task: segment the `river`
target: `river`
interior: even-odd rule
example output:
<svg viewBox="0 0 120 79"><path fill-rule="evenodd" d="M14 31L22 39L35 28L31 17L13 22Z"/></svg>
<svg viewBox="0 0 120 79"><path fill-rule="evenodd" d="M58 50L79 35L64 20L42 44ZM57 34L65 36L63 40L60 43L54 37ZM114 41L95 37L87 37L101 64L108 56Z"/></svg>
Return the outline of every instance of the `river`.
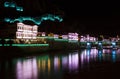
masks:
<svg viewBox="0 0 120 79"><path fill-rule="evenodd" d="M120 49L104 49L100 50L96 49L83 49L83 50L65 51L61 51L55 52L53 51L50 55L49 52L44 54L40 54L29 56L29 55L21 57L15 57L13 58L0 60L0 79L101 79L110 78L114 79L115 77L119 77L120 69Z"/></svg>

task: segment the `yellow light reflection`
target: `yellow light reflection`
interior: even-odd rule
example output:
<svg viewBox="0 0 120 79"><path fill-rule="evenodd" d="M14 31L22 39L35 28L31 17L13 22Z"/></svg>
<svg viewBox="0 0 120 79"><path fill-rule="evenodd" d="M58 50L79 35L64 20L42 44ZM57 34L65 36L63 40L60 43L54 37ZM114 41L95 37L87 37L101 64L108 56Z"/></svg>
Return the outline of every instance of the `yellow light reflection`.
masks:
<svg viewBox="0 0 120 79"><path fill-rule="evenodd" d="M38 61L38 66L39 72L41 67L40 65L42 64L40 64L41 62L39 59Z"/></svg>
<svg viewBox="0 0 120 79"><path fill-rule="evenodd" d="M46 66L46 61L44 60L42 60L42 68L43 72L45 72Z"/></svg>
<svg viewBox="0 0 120 79"><path fill-rule="evenodd" d="M49 58L48 60L48 74L50 71L50 69L51 65L50 67L51 63Z"/></svg>

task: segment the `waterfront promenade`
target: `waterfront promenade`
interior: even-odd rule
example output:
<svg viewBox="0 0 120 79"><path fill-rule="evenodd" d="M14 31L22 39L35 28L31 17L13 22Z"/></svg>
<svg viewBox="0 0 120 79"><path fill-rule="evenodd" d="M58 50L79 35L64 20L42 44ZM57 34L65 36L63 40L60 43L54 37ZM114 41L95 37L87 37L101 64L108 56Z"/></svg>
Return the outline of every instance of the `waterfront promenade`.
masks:
<svg viewBox="0 0 120 79"><path fill-rule="evenodd" d="M37 51L48 50L64 50L62 49L68 50L72 50L84 48L96 48L100 49L107 48L120 48L120 43L115 41L111 41L105 42L101 41L91 42L87 41L87 42L74 41L70 41L66 39L56 39L52 38L50 39L50 38L45 40L48 42L41 44L37 44L39 43L33 44L19 44L11 43L13 44L7 43L3 43L5 44L1 43L0 46L0 50L3 50L3 48L10 48L8 47L15 48L13 49L19 48L23 50L25 50L29 48L29 49L31 52L37 50Z"/></svg>

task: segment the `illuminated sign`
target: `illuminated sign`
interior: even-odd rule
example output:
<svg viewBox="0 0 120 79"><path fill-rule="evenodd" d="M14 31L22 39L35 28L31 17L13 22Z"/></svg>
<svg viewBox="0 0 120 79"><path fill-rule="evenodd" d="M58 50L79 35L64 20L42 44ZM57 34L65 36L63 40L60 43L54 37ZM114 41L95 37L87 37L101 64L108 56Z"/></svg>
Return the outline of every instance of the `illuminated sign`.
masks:
<svg viewBox="0 0 120 79"><path fill-rule="evenodd" d="M5 2L4 5L4 7L8 8L8 7L12 8L16 8L17 11L23 11L23 7L17 6L18 5L14 2Z"/></svg>
<svg viewBox="0 0 120 79"><path fill-rule="evenodd" d="M42 15L44 16L33 18L35 17L19 17L15 19L5 18L4 21L6 22L13 23L17 21L19 22L30 21L34 22L35 24L39 25L43 22L42 21L48 20L53 21L59 20L57 21L62 22L64 20L59 16L58 16L50 14L45 14L47 15Z"/></svg>

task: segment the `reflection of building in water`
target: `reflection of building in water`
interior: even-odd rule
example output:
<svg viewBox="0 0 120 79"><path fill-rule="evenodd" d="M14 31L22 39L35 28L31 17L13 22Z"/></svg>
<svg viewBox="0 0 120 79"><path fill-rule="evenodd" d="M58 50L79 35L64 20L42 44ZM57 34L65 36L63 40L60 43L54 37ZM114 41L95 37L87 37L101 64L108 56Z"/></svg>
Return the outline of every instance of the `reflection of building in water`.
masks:
<svg viewBox="0 0 120 79"><path fill-rule="evenodd" d="M103 49L103 61L108 61L112 60L111 57L112 53L111 55L112 51L112 49Z"/></svg>
<svg viewBox="0 0 120 79"><path fill-rule="evenodd" d="M62 59L62 65L63 69L67 69L68 67L68 60L69 60L67 56L63 56Z"/></svg>
<svg viewBox="0 0 120 79"><path fill-rule="evenodd" d="M110 60L114 62L116 61L116 56L117 52L116 54L117 50L113 49L106 49L100 50L94 49L90 49L88 50L84 50L81 54L81 66L82 66L87 63L89 64L90 61L97 61L97 58L99 58L99 61L103 61L101 60L106 61L110 61Z"/></svg>
<svg viewBox="0 0 120 79"><path fill-rule="evenodd" d="M42 56L38 56L35 60L35 58L23 60L17 62L16 67L16 73L17 79L32 79L43 78L47 79L52 75L59 76L63 75L61 71L68 70L70 72L76 73L79 69L81 63L81 67L87 69L91 64L91 62L94 62L95 63L99 61L106 61L104 62L108 61L111 62L111 61L113 62L120 61L120 59L118 59L117 60L118 54L120 58L120 54L117 53L118 50L113 50L109 49L110 50L109 54L107 51L107 53L103 53L103 50L91 49L88 50L85 50L80 53L80 60L79 57L79 53L77 52L73 52L66 55L58 56L58 55L50 57L49 56L49 55ZM108 49L104 49L104 51L108 50ZM78 61L81 60L80 62ZM36 60L37 58L37 62Z"/></svg>
<svg viewBox="0 0 120 79"><path fill-rule="evenodd" d="M116 62L116 50L112 50L112 61L115 62Z"/></svg>
<svg viewBox="0 0 120 79"><path fill-rule="evenodd" d="M37 63L35 58L33 59L29 59L22 61L18 61L16 65L17 67L16 66L16 70L17 76L16 74L17 78L18 79L37 79L38 75L37 70Z"/></svg>
<svg viewBox="0 0 120 79"><path fill-rule="evenodd" d="M86 58L88 62L89 60L88 58L90 57L90 59L92 59L96 60L97 55L98 53L97 49L87 49L83 51L82 50L81 57L82 59L81 60L85 59L86 61Z"/></svg>
<svg viewBox="0 0 120 79"><path fill-rule="evenodd" d="M112 51L109 49L103 49L103 53L110 53Z"/></svg>
<svg viewBox="0 0 120 79"><path fill-rule="evenodd" d="M98 53L99 61L103 60L102 59L102 50L98 50Z"/></svg>
<svg viewBox="0 0 120 79"><path fill-rule="evenodd" d="M75 54L69 54L69 70L72 71L74 70L75 71L78 69L79 61L78 53L73 53Z"/></svg>
<svg viewBox="0 0 120 79"><path fill-rule="evenodd" d="M37 61L38 65L38 69L39 73L43 73L41 72L45 73L46 71L46 74L49 74L51 69L51 61L49 57L47 56L40 56L42 57L38 57Z"/></svg>
<svg viewBox="0 0 120 79"><path fill-rule="evenodd" d="M115 50L118 52L116 53L120 53L120 49Z"/></svg>
<svg viewBox="0 0 120 79"><path fill-rule="evenodd" d="M90 50L84 50L81 54L80 56L81 60L81 66L83 69L84 64L87 62L89 64Z"/></svg>
<svg viewBox="0 0 120 79"><path fill-rule="evenodd" d="M104 61L109 61L116 62L116 57L119 56L119 48L118 50L114 49L104 49L102 50L98 50L99 59L103 58L101 59Z"/></svg>
<svg viewBox="0 0 120 79"><path fill-rule="evenodd" d="M54 70L57 71L60 69L60 58L56 56L54 58Z"/></svg>
<svg viewBox="0 0 120 79"><path fill-rule="evenodd" d="M39 74L40 75L45 78L48 78L50 75L54 75L59 73L60 71L60 66L61 68L60 64L61 65L60 59L61 61L60 57L56 56L53 57L55 58L51 58L48 56L39 56L37 59L38 66L38 70Z"/></svg>
<svg viewBox="0 0 120 79"><path fill-rule="evenodd" d="M89 65L91 59L91 61L96 61L98 53L97 49L87 49L83 51L82 52L80 56L81 58L81 67L82 67L87 64Z"/></svg>

